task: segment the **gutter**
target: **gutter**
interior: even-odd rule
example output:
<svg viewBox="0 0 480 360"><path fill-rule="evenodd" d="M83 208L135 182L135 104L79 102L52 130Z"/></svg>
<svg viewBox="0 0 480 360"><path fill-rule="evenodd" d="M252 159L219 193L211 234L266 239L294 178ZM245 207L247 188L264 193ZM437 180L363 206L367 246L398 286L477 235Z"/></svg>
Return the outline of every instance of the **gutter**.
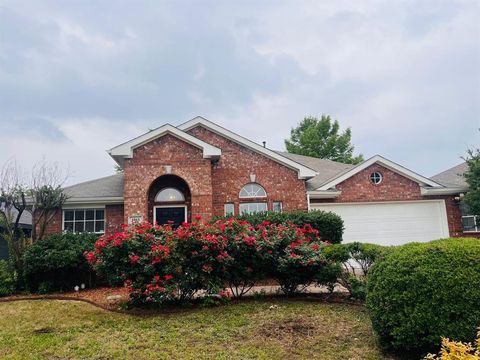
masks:
<svg viewBox="0 0 480 360"><path fill-rule="evenodd" d="M124 198L122 197L85 197L83 198L70 198L66 200L65 205L86 204L123 204L124 202Z"/></svg>
<svg viewBox="0 0 480 360"><path fill-rule="evenodd" d="M423 188L422 186L421 190L421 194L422 196L435 195L455 195L469 191L467 190L469 189L465 187L461 188L453 188L449 187L441 188Z"/></svg>
<svg viewBox="0 0 480 360"><path fill-rule="evenodd" d="M308 191L307 194L308 199L333 199L341 195L341 191L331 190L316 190L312 191Z"/></svg>

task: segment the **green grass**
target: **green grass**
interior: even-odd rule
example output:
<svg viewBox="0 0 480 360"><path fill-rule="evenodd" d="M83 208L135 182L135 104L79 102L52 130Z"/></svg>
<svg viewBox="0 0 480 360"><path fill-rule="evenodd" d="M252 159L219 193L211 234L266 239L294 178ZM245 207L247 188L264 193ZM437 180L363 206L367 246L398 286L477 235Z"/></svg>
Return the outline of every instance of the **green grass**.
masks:
<svg viewBox="0 0 480 360"><path fill-rule="evenodd" d="M143 316L127 315L107 312L85 303L50 300L0 303L0 359L169 359L293 359L315 358L320 359L390 359L379 351L376 345L369 320L364 308L359 306L290 300L273 300L251 301L211 308L199 308L172 313ZM274 304L279 307L270 310Z"/></svg>

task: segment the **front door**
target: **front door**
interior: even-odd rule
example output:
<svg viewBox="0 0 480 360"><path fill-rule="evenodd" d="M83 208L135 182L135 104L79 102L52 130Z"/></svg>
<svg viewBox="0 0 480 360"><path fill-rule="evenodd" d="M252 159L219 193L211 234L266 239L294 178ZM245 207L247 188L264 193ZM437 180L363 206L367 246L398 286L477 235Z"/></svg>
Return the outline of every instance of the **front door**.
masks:
<svg viewBox="0 0 480 360"><path fill-rule="evenodd" d="M186 209L183 205L178 207L155 207L155 222L160 225L170 224L174 227L178 227L181 223L185 221L186 217L185 213Z"/></svg>

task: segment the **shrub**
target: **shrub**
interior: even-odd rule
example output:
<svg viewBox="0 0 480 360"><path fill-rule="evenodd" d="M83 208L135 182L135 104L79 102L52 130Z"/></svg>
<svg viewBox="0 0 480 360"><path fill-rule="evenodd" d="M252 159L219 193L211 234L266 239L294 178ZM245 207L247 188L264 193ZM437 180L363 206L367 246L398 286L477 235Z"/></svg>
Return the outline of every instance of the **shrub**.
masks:
<svg viewBox="0 0 480 360"><path fill-rule="evenodd" d="M310 284L325 281L331 281L333 270L320 250L327 245L319 239L317 230L308 225L300 228L292 224L270 224L266 222L255 227L245 221L230 219L207 224L195 222L190 224L186 223L174 230L168 226L152 226L148 223L127 227L123 231L110 236L103 236L95 243L95 251L86 253L85 256L98 272L106 277L112 283L124 283L131 289L131 299L134 304L154 304L161 305L173 301L189 301L202 290L205 299L214 299L226 295L240 297L259 280L272 277L276 279L285 293L291 294ZM225 287L229 287L231 292L224 291Z"/></svg>
<svg viewBox="0 0 480 360"><path fill-rule="evenodd" d="M476 346L469 343L465 343L452 341L447 338L442 338L442 347L439 355L429 354L425 357L425 360L476 360L480 359L480 329L477 334Z"/></svg>
<svg viewBox="0 0 480 360"><path fill-rule="evenodd" d="M24 255L24 276L26 285L29 290L33 292L41 291L43 292L72 290L74 286L82 283L89 284L93 281L91 270L84 256L84 252L92 250L98 235L92 234L78 234L66 233L64 234L55 234L37 242L27 248Z"/></svg>
<svg viewBox="0 0 480 360"><path fill-rule="evenodd" d="M227 220L219 220L215 223L219 232L223 234L227 241L225 250L229 255L233 261L227 261L223 280L230 290L230 294L235 298L240 298L256 284L260 280L265 277L266 268L264 262L266 251L258 240L259 236L258 229L256 229L250 224L244 221L240 221L233 219Z"/></svg>
<svg viewBox="0 0 480 360"><path fill-rule="evenodd" d="M388 253L370 269L367 285L367 304L374 329L378 336L382 346L388 349L406 351L420 354L438 347L443 336L458 341L474 341L477 327L480 323L480 242L476 239L446 239L426 243L414 243L395 248Z"/></svg>
<svg viewBox="0 0 480 360"><path fill-rule="evenodd" d="M324 240L334 244L341 242L344 228L343 220L337 215L331 212L317 211L305 212L307 211L294 211L281 213L275 212L267 212L251 214L246 214L234 216L234 219L246 221L254 226L262 225L266 221L273 224L279 224L289 222L294 224L299 227L302 227L307 224L311 225L311 227L319 231L319 236ZM224 217L216 218L212 221L220 220L218 219L228 220Z"/></svg>
<svg viewBox="0 0 480 360"><path fill-rule="evenodd" d="M325 255L329 260L343 264L337 282L348 290L352 298L361 300L365 300L366 294L366 288L367 276L370 268L378 258L386 254L389 248L380 245L356 242L345 244L336 244L324 249Z"/></svg>
<svg viewBox="0 0 480 360"><path fill-rule="evenodd" d="M3 296L13 295L15 288L15 280L14 275L7 261L3 260L0 260L0 297Z"/></svg>
<svg viewBox="0 0 480 360"><path fill-rule="evenodd" d="M261 245L265 252L265 265L267 269L267 274L276 280L285 294L290 295L302 290L310 285L320 279L326 282L326 279L320 276L322 270L326 272L325 268L328 264L326 259L321 250L327 244L319 240L318 231L307 224L302 228L297 227L290 224L268 224L267 222L265 226L260 225L259 230Z"/></svg>

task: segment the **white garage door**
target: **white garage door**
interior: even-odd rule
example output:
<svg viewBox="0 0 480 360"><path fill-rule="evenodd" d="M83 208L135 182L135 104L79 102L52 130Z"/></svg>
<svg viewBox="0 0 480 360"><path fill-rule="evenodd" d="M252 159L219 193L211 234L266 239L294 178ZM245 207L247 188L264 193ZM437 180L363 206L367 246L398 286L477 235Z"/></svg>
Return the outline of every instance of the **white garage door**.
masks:
<svg viewBox="0 0 480 360"><path fill-rule="evenodd" d="M355 241L373 243L384 245L398 245L413 241L418 242L424 242L449 236L445 202L441 200L432 201L393 202L373 203L333 203L311 204L311 210L318 210L331 211L341 216L344 221L345 228L343 242L351 242Z"/></svg>

